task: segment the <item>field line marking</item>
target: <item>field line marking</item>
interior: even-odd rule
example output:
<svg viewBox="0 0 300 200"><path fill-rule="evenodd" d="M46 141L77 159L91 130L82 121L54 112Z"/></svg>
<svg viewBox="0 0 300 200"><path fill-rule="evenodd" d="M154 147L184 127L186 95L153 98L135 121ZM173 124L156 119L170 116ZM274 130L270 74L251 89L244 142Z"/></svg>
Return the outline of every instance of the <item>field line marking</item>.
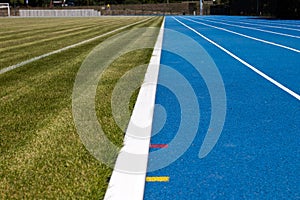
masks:
<svg viewBox="0 0 300 200"><path fill-rule="evenodd" d="M211 27L217 29L227 32L244 37L250 39L264 43L279 47L289 50L299 53L300 53L300 50L290 47L272 42L265 40L257 38L243 34L233 31L223 28L207 24L206 24L202 22L201 22L186 18L183 18L189 21L191 21L195 23L201 24L205 26Z"/></svg>
<svg viewBox="0 0 300 200"><path fill-rule="evenodd" d="M288 23L284 24L285 23L280 23L276 22L276 24L272 23L264 22L259 21L261 22L255 21L256 22L252 24L255 25L255 24L259 26L260 25L277 25L278 26L279 25L285 27L286 25L287 28L292 27L300 27L300 25L296 24L292 24ZM246 21L242 21L240 22L244 22Z"/></svg>
<svg viewBox="0 0 300 200"><path fill-rule="evenodd" d="M182 25L195 33L201 37L217 47L229 55L243 64L253 71L267 80L278 87L294 97L299 100L300 100L300 95L296 93L270 77L264 73L254 67L231 52L218 44L200 33L194 29L187 25L182 22L174 17L172 18Z"/></svg>
<svg viewBox="0 0 300 200"><path fill-rule="evenodd" d="M108 35L119 31L143 22L149 20L153 18L146 18L146 19L130 24L116 29L105 33L95 37L88 39L72 45L56 50L30 59L8 67L4 68L0 70L0 75L12 70L20 67L30 63L41 59L55 54L60 53L64 51L90 42L100 38Z"/></svg>
<svg viewBox="0 0 300 200"><path fill-rule="evenodd" d="M145 77L138 96L124 139L124 144L116 161L122 160L122 151L126 151L134 152L145 155L144 163L138 163L138 165L143 166L143 171L137 174L121 172L115 168L113 172L105 195L104 200L118 200L122 199L127 200L142 200L144 196L144 192L145 186L147 169L150 143L155 102L156 92L160 63L162 46L164 31L165 17L160 29L148 67L146 72ZM145 124L150 124L150 127L148 127L137 129L147 138L139 139L130 136L133 131L137 131L135 127L141 125L136 123L138 122L144 124L146 123L135 119L140 118L148 122ZM131 162L129 159L127 162Z"/></svg>
<svg viewBox="0 0 300 200"><path fill-rule="evenodd" d="M295 31L300 32L300 29L289 28L280 26L266 25L255 23L257 24L251 23L250 23L242 21L235 21L237 22L236 23L251 25L265 27L273 28L282 29ZM231 22L236 22L234 21L226 20L221 20L219 21Z"/></svg>
<svg viewBox="0 0 300 200"><path fill-rule="evenodd" d="M298 36L287 34L271 31L261 29L257 28L250 27L238 25L225 23L223 22L212 20L205 19L201 18L201 20L210 22L215 23L222 24L230 26L242 28L246 29L255 30L268 33L284 36L288 37L297 38L298 38L299 40L300 36Z"/></svg>

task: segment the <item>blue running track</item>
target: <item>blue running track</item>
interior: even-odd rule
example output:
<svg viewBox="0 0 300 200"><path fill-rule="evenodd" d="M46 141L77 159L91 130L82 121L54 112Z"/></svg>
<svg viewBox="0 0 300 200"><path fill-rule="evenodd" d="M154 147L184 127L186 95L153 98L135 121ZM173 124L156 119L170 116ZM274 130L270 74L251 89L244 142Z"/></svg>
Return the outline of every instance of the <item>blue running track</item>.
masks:
<svg viewBox="0 0 300 200"><path fill-rule="evenodd" d="M152 146L149 157L147 177L157 177L146 183L144 200L167 200L230 199L300 199L300 45L300 21L284 20L270 20L242 17L211 16L201 17L170 17L165 18L165 31L154 115L153 131L151 141ZM168 179L159 179L159 177L170 177ZM200 148L204 148L202 154Z"/></svg>

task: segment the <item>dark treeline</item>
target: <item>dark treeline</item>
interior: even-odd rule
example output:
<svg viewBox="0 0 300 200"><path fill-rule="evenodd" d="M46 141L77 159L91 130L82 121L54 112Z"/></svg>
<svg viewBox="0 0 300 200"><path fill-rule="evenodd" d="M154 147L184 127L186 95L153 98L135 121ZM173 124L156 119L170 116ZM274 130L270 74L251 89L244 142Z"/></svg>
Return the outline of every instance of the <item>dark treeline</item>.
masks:
<svg viewBox="0 0 300 200"><path fill-rule="evenodd" d="M211 14L220 14L243 15L253 15L272 16L280 18L293 18L300 19L300 0L216 0L214 4L211 9ZM60 0L63 1L70 6L95 6L111 4L137 4L160 3L165 3L182 2L182 0ZM0 0L0 2L5 3L9 3L13 6L49 7L51 0ZM208 0L203 0L204 2ZM28 1L28 4L25 2ZM198 0L195 2L199 2Z"/></svg>
<svg viewBox="0 0 300 200"><path fill-rule="evenodd" d="M182 0L52 0L55 1L61 1L72 6L95 6L111 4L139 4L158 3L165 3L170 2L168 3L182 2ZM51 0L28 0L28 4L27 5L26 0L0 0L0 3L9 3L13 6L19 6L42 7L46 7L50 5Z"/></svg>
<svg viewBox="0 0 300 200"><path fill-rule="evenodd" d="M243 15L255 15L272 16L280 18L293 18L300 19L300 0L220 0L217 5L213 6L212 10L215 11L215 14L222 14Z"/></svg>
<svg viewBox="0 0 300 200"><path fill-rule="evenodd" d="M282 0L277 2L277 6L274 12L278 17L283 18L295 18L300 19L300 0L288 0L282 1Z"/></svg>

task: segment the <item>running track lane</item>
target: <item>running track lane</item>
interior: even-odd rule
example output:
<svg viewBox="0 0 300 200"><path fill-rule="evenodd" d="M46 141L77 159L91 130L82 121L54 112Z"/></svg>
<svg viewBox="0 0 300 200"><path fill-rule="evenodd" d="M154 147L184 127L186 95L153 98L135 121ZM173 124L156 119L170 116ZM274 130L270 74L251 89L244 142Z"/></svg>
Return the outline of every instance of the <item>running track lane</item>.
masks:
<svg viewBox="0 0 300 200"><path fill-rule="evenodd" d="M209 126L211 115L211 97L204 79L191 64L181 56L166 50L162 51L161 64L168 67L161 67L159 76L154 117L152 144L169 144L175 138L180 126L182 107L177 88L182 88L181 83L177 76L172 76L172 69L179 73L189 82L195 93L199 106L200 117L195 138L183 155L166 167L146 173L150 180L161 180L146 182L144 200L186 199L190 200L199 199L299 199L300 155L299 149L300 123L300 101L296 98L256 73L240 62L183 25L171 17L166 17L165 28L177 31L193 39L206 50L213 60L222 77L226 94L226 117L222 133L215 147L206 157L200 159L198 154ZM243 37L188 20L202 21L200 17L191 18L175 18L210 39L296 93L300 94L300 57L298 53ZM172 156L166 149L171 148L170 145L163 149L151 148L148 166L160 166L162 162ZM243 30L243 33L266 40L273 40L273 35L258 31L254 34L253 30ZM172 31L165 31L163 49L167 49L168 45L180 44L180 40L167 40L172 37ZM227 17L232 20L255 24L256 20L252 19L233 17ZM291 27L292 23L288 21L280 21L280 26ZM157 157L150 155L157 151L167 152ZM293 46L300 49L300 40L295 40ZM177 46L185 51L191 51L192 47ZM227 20L223 17L210 17L211 20ZM190 115L186 121L193 121L196 116ZM221 24L214 24L207 21L205 23L224 28ZM269 22L257 20L257 25ZM269 25L276 26L276 22L271 21ZM281 41L277 34L275 43ZM176 142L177 148L180 149L180 142ZM173 83L171 88L165 82ZM180 91L184 95L187 91ZM187 96L185 101L190 101ZM203 55L193 55L199 57ZM183 146L186 141L182 141Z"/></svg>

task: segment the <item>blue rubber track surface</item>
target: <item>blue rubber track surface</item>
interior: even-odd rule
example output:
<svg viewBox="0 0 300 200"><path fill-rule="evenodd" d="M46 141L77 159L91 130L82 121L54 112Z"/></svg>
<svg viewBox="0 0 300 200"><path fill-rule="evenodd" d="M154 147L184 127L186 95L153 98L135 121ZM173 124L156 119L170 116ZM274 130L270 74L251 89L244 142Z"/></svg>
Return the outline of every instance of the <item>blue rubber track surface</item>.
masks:
<svg viewBox="0 0 300 200"><path fill-rule="evenodd" d="M209 16L201 17L175 17L167 16L165 23L165 31L157 91L151 144L169 144L169 148L157 149L150 149L147 177L155 177L166 176L170 177L169 182L146 182L144 200L159 200L176 199L180 200L209 199L300 199L300 100L296 98L300 93L300 21L286 20L270 20L246 17ZM204 77L199 71L214 67L217 69L222 79L222 83L224 87L226 104L220 100L220 104L225 105L226 116L218 139L207 155L201 157L199 153L204 141L205 136L213 132L214 126L210 126L213 113L213 103L214 89L218 90L216 76ZM294 96L255 72L214 44L219 45L288 89L294 92ZM189 45L185 46L180 35L184 35L197 43L199 47ZM200 62L198 67L193 65L185 55L189 54ZM196 31L215 43L213 44L196 33ZM210 80L210 84L217 84L210 87L206 79ZM222 118L215 122L221 124ZM168 159L166 166L161 165ZM195 106L195 100L200 107ZM183 86L186 82L190 86ZM177 138L176 142L172 141Z"/></svg>

